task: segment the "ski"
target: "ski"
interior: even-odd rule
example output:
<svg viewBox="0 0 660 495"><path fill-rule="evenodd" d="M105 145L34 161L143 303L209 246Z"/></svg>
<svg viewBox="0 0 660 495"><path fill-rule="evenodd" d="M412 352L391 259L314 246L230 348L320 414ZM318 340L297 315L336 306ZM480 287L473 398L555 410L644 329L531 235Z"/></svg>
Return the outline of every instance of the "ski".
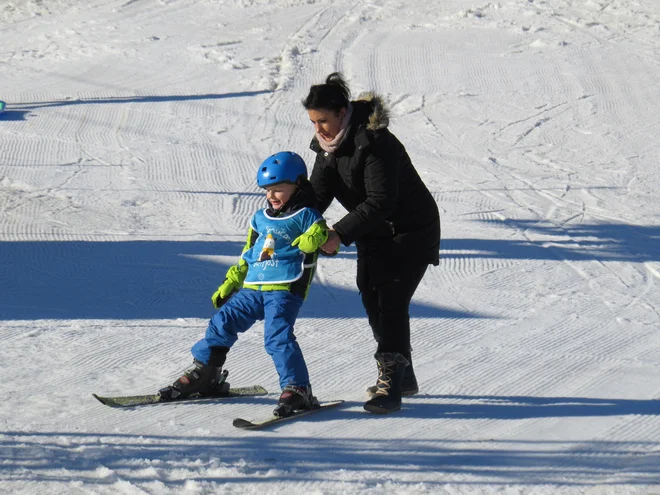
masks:
<svg viewBox="0 0 660 495"><path fill-rule="evenodd" d="M0 101L0 113L4 112L4 111L6 107L6 103L4 101Z"/></svg>
<svg viewBox="0 0 660 495"><path fill-rule="evenodd" d="M215 396L198 396L193 395L184 399L174 400L163 400L159 394L154 394L130 396L115 396L107 397L91 394L103 404L107 406L116 408L160 404L168 404L205 401L214 401L234 398L266 395L268 393L266 389L257 385L243 387L231 388L225 393Z"/></svg>
<svg viewBox="0 0 660 495"><path fill-rule="evenodd" d="M289 416L282 417L276 416L272 416L266 419L254 421L250 421L242 418L237 418L233 420L233 426L240 429L251 430L257 430L266 428L282 422L293 420L324 410L338 406L344 403L344 400L336 400L338 401L323 402L319 403L317 407L296 412Z"/></svg>

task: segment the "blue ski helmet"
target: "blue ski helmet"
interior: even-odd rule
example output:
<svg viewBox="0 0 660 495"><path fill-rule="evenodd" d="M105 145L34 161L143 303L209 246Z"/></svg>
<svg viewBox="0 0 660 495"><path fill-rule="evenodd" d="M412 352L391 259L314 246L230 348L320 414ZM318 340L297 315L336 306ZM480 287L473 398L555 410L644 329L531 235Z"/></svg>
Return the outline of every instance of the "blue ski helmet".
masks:
<svg viewBox="0 0 660 495"><path fill-rule="evenodd" d="M279 152L267 158L261 165L257 174L257 180L258 186L263 188L273 185L285 182L295 184L299 177L307 178L307 169L304 161L298 154L288 151Z"/></svg>

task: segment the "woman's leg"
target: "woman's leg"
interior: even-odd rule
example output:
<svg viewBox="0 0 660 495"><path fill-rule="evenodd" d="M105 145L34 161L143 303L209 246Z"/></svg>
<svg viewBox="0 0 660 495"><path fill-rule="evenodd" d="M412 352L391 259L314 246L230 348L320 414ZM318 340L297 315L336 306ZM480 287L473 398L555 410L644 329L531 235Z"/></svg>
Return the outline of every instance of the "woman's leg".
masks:
<svg viewBox="0 0 660 495"><path fill-rule="evenodd" d="M377 352L398 352L409 358L411 348L409 307L412 298L428 267L427 263L414 265L408 264L404 269L388 270L386 264L383 260L368 259L358 260L358 286L361 296L374 337L378 345Z"/></svg>

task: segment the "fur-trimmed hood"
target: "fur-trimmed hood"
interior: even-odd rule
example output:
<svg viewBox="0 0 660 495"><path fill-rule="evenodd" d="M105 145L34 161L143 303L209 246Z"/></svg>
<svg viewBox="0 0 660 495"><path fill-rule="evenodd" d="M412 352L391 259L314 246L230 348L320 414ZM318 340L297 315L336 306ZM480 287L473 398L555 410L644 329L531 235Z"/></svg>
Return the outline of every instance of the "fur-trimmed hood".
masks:
<svg viewBox="0 0 660 495"><path fill-rule="evenodd" d="M387 128L389 124L389 111L383 97L374 92L371 91L360 94L354 104L358 104L361 102L365 102L369 104L371 108L371 112L368 117L366 128L371 131Z"/></svg>

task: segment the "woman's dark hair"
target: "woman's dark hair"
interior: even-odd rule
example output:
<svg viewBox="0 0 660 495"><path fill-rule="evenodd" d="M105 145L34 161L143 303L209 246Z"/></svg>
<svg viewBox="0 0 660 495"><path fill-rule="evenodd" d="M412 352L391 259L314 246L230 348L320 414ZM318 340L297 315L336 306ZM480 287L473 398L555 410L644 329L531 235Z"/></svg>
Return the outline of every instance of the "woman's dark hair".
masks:
<svg viewBox="0 0 660 495"><path fill-rule="evenodd" d="M324 109L338 112L343 108L348 106L350 99L350 91L347 84L343 78L342 74L337 71L327 76L325 83L311 86L309 94L303 101L303 106L308 110L312 110Z"/></svg>

